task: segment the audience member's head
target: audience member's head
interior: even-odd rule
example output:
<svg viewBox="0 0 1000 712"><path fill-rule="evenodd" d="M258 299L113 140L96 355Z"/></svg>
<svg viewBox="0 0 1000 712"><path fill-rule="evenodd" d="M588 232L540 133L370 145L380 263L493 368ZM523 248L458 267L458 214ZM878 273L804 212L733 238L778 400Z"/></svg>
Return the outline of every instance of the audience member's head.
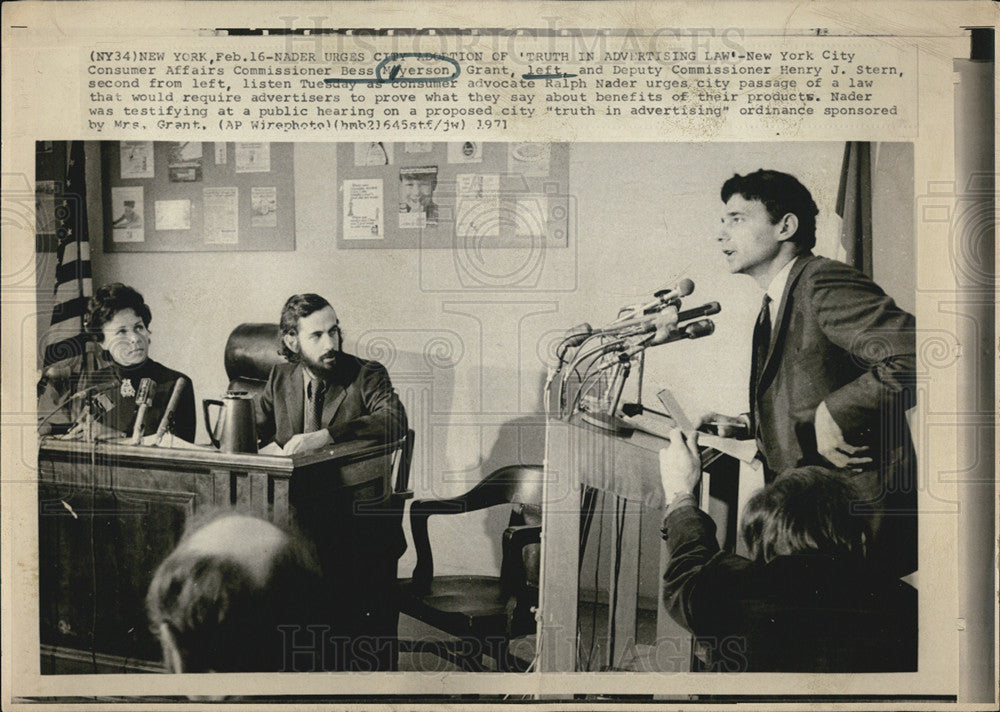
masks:
<svg viewBox="0 0 1000 712"><path fill-rule="evenodd" d="M320 571L304 542L264 520L230 511L212 513L207 522L193 527L157 569L148 590L146 603L151 626L161 642L166 666L171 672L204 672L279 671L290 669L285 660L286 640L292 640L290 631L280 627L312 624Z"/></svg>
<svg viewBox="0 0 1000 712"><path fill-rule="evenodd" d="M766 563L779 556L819 554L827 555L864 556L866 543L870 537L868 518L860 513L851 513L851 503L859 497L848 479L824 467L810 466L787 471L751 497L744 508L742 533L753 560L759 563Z"/></svg>

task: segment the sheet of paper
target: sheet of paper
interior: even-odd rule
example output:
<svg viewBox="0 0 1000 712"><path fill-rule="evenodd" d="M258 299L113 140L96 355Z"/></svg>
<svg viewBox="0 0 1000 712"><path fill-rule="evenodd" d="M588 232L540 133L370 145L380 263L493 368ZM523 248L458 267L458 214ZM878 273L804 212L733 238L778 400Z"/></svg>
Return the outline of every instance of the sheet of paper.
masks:
<svg viewBox="0 0 1000 712"><path fill-rule="evenodd" d="M203 188L204 210L204 239L207 244L237 244L239 240L238 203L239 192L237 187Z"/></svg>
<svg viewBox="0 0 1000 712"><path fill-rule="evenodd" d="M191 226L191 200L159 200L154 202L155 230L188 230Z"/></svg>
<svg viewBox="0 0 1000 712"><path fill-rule="evenodd" d="M383 181L379 179L343 181L343 234L345 240L361 240L384 239L383 221Z"/></svg>
<svg viewBox="0 0 1000 712"><path fill-rule="evenodd" d="M456 215L456 234L461 237L490 237L499 235L501 219L500 210L500 176L496 174L457 174L456 179L457 190Z"/></svg>
<svg viewBox="0 0 1000 712"><path fill-rule="evenodd" d="M144 242L144 215L143 188L139 186L130 186L128 187L116 187L111 189L112 215L112 237L115 242Z"/></svg>
<svg viewBox="0 0 1000 712"><path fill-rule="evenodd" d="M251 188L251 205L252 211L251 226L256 227L277 227L277 187L260 187L256 186Z"/></svg>
<svg viewBox="0 0 1000 712"><path fill-rule="evenodd" d="M119 146L120 156L120 178L126 179L153 178L155 165L154 160L154 145L152 141L122 141Z"/></svg>
<svg viewBox="0 0 1000 712"><path fill-rule="evenodd" d="M270 144L259 142L235 142L235 173L247 173L266 172L270 171Z"/></svg>

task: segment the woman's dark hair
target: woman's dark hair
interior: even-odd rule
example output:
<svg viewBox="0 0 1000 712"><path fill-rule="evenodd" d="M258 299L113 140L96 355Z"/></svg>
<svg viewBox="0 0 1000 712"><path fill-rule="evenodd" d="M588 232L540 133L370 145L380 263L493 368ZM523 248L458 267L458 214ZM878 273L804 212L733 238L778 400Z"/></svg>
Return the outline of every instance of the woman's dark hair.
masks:
<svg viewBox="0 0 1000 712"><path fill-rule="evenodd" d="M764 564L778 556L814 553L865 556L865 542L870 538L870 523L865 515L851 512L851 506L858 495L849 479L824 467L808 466L787 471L751 497L744 508L742 533L753 560Z"/></svg>
<svg viewBox="0 0 1000 712"><path fill-rule="evenodd" d="M89 300L85 321L87 331L96 341L103 341L102 327L120 311L130 309L143 321L144 325L148 328L151 321L151 312L140 293L131 287L117 282L102 286Z"/></svg>
<svg viewBox="0 0 1000 712"><path fill-rule="evenodd" d="M798 220L798 227L791 240L797 247L799 253L807 252L815 246L816 238L816 217L819 211L809 191L793 175L773 170L760 169L744 176L736 174L724 183L721 190L721 198L724 204L735 194L740 194L746 201L759 201L764 205L773 225L788 213L794 214Z"/></svg>
<svg viewBox="0 0 1000 712"><path fill-rule="evenodd" d="M282 310L279 324L281 336L279 346L278 353L291 363L299 362L300 355L288 348L284 341L284 336L288 334L297 334L299 320L323 309L331 306L327 300L319 295L313 293L295 294L288 298Z"/></svg>

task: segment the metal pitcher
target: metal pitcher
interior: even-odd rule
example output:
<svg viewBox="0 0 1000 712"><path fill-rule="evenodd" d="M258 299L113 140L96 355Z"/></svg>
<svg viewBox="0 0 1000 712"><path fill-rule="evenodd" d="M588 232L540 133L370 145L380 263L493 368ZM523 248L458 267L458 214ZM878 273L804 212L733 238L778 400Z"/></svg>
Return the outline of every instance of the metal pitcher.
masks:
<svg viewBox="0 0 1000 712"><path fill-rule="evenodd" d="M223 452L240 453L258 453L254 408L252 396L243 391L228 391L222 400L210 399L203 399L203 405L206 429L213 445ZM210 410L213 405L219 406L218 417L214 427L211 423Z"/></svg>

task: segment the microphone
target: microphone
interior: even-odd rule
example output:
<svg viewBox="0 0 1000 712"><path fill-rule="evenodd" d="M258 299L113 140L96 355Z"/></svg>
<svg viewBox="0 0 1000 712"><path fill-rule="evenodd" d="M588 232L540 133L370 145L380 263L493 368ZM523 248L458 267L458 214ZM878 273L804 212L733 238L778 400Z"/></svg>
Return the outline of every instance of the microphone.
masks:
<svg viewBox="0 0 1000 712"><path fill-rule="evenodd" d="M651 312L651 310L660 311L667 306L679 306L680 300L693 292L695 286L692 280L686 278L679 281L676 285L662 288L654 292L655 299L643 305L637 305L624 308L620 311L629 313L618 318L616 322L625 319L634 319Z"/></svg>
<svg viewBox="0 0 1000 712"><path fill-rule="evenodd" d="M673 331L656 331L642 339L638 340L630 347L622 351L618 358L622 361L629 360L640 352L652 347L681 340L701 338L710 335L714 332L714 323L709 319L701 319L685 325L681 328Z"/></svg>
<svg viewBox="0 0 1000 712"><path fill-rule="evenodd" d="M113 381L109 382L96 384L81 390L75 392L66 397L39 421L38 428L39 435L48 435L53 431L51 426L45 427L52 418L70 403L97 394L102 394L107 391L113 390L119 387L117 382ZM114 407L112 403L110 407L104 406L105 413Z"/></svg>
<svg viewBox="0 0 1000 712"><path fill-rule="evenodd" d="M697 318L716 314L721 311L721 305L717 302L711 302L701 306L679 312L678 317L678 322L682 322Z"/></svg>
<svg viewBox="0 0 1000 712"><path fill-rule="evenodd" d="M653 294L661 301L678 300L693 293L695 286L692 280L688 278L683 278L676 285L659 290Z"/></svg>
<svg viewBox="0 0 1000 712"><path fill-rule="evenodd" d="M187 379L183 377L179 377L176 381L169 400L167 404L166 409L157 429L155 440L152 445L158 446L170 426L173 417L179 403L180 397L187 385Z"/></svg>
<svg viewBox="0 0 1000 712"><path fill-rule="evenodd" d="M560 343L559 347L560 351L572 348L578 347L594 334L594 329L590 324L585 322L568 330L566 335Z"/></svg>
<svg viewBox="0 0 1000 712"><path fill-rule="evenodd" d="M602 335L610 336L614 335L623 336L646 333L657 330L662 326L659 322L661 312L670 307L680 307L681 299L692 293L694 289L694 284L692 280L686 278L681 280L674 286L661 289L656 292L657 299L635 309L632 314L621 317L599 332Z"/></svg>
<svg viewBox="0 0 1000 712"><path fill-rule="evenodd" d="M156 385L152 378L145 377L140 380L140 384L136 396L136 402L138 405L138 410L132 436L131 444L136 445L140 444L142 436L145 415L148 408L153 402L153 392Z"/></svg>
<svg viewBox="0 0 1000 712"><path fill-rule="evenodd" d="M69 397L64 403L65 403L84 398L90 395L101 393L119 388L119 384L113 381L107 383L97 384L76 392Z"/></svg>
<svg viewBox="0 0 1000 712"><path fill-rule="evenodd" d="M676 304L660 304L655 310L646 314L640 318L634 318L619 322L615 322L596 333L605 336L613 336L624 337L653 332L657 331L663 324L663 311L669 308L676 308Z"/></svg>
<svg viewBox="0 0 1000 712"><path fill-rule="evenodd" d="M704 337L714 333L714 322L709 319L701 319L686 325L681 331L683 335L682 338L689 339L695 339Z"/></svg>

